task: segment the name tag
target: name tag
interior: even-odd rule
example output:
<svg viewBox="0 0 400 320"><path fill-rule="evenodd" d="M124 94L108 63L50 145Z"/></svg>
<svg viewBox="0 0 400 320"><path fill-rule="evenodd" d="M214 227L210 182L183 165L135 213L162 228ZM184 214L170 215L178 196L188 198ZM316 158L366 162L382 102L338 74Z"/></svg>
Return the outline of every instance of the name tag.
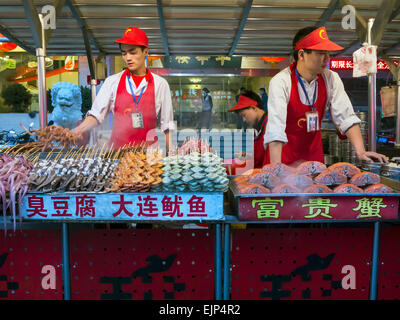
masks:
<svg viewBox="0 0 400 320"><path fill-rule="evenodd" d="M142 113L131 113L132 121L132 127L135 129L139 128L143 128L143 118Z"/></svg>
<svg viewBox="0 0 400 320"><path fill-rule="evenodd" d="M306 112L307 130L307 132L319 131L319 119L318 112Z"/></svg>

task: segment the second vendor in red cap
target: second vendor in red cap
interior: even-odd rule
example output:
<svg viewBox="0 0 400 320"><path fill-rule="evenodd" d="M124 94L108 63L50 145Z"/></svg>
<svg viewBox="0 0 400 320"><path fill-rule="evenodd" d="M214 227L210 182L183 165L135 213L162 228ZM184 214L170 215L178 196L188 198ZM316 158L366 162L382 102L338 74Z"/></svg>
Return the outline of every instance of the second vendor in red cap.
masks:
<svg viewBox="0 0 400 320"><path fill-rule="evenodd" d="M337 51L344 48L329 40L325 27L307 27L298 31L293 40L293 51L294 63L274 76L269 83L268 120L264 141L269 147L271 163L281 162L289 165L296 166L303 161L324 161L321 134L321 121L326 113L330 112L332 120L342 135L346 135L356 152L358 160L387 162L386 157L378 153L366 151L359 126L360 120L355 114L351 103L344 89L343 83L336 72L327 69L330 57L330 51Z"/></svg>
<svg viewBox="0 0 400 320"><path fill-rule="evenodd" d="M254 158L254 168L260 168L269 162L269 157L268 148L264 146L264 136L268 118L267 114L264 110L264 105L260 97L255 92L247 90L240 94L237 104L227 111L229 111L238 113L242 118L244 123L255 129L255 132L253 150L254 154L252 156L248 155L244 155L244 158ZM235 156L241 157L235 154Z"/></svg>
<svg viewBox="0 0 400 320"><path fill-rule="evenodd" d="M128 27L121 39L114 41L119 44L123 60L127 67L124 71L106 78L92 106L85 119L74 131L80 133L87 132L99 124L103 123L108 113L112 112L114 116L114 124L110 142L114 149L124 146L138 144L153 145L157 142L156 125L159 119L161 131L165 133L166 139L166 151L170 149L171 139L170 132L175 129L173 118L173 109L169 85L166 80L159 76L150 72L146 67L146 58L148 54L148 39L144 31L135 27Z"/></svg>

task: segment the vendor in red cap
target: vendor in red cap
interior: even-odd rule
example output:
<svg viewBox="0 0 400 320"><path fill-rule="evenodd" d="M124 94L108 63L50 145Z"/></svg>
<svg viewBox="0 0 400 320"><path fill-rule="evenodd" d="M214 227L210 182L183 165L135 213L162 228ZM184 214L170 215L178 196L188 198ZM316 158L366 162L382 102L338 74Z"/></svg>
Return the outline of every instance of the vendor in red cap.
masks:
<svg viewBox="0 0 400 320"><path fill-rule="evenodd" d="M134 27L128 27L121 39L115 41L120 47L122 57L127 67L124 71L106 78L86 118L74 131L80 133L85 133L104 121L109 112L114 113L114 125L109 144L115 149L127 145L139 144L154 145L157 141L156 128L157 120L159 120L160 126L166 137L166 146L167 152L171 145L171 138L170 131L175 129L173 118L173 109L169 86L166 80L161 77L150 72L146 67L146 58L148 54L148 39L145 33L141 29Z"/></svg>
<svg viewBox="0 0 400 320"><path fill-rule="evenodd" d="M264 141L269 147L271 163L282 163L295 166L304 161L317 161L324 162L321 134L321 122L326 112L330 112L332 120L342 135L346 135L354 148L359 160L371 161L375 159L382 163L387 161L385 156L374 152L366 152L359 125L360 120L355 114L351 103L344 89L343 83L336 72L327 69L330 57L330 51L342 50L342 47L329 40L325 27L307 27L298 31L293 40L293 51L294 63L280 72L272 78L269 85L268 120Z"/></svg>
<svg viewBox="0 0 400 320"><path fill-rule="evenodd" d="M244 123L255 129L254 145L253 148L254 168L261 168L265 164L269 163L269 153L267 149L264 145L264 136L268 117L266 112L264 110L264 105L259 95L252 91L247 90L240 95L237 104L227 111L229 111L238 113L242 118ZM245 158L249 159L251 155L243 155Z"/></svg>

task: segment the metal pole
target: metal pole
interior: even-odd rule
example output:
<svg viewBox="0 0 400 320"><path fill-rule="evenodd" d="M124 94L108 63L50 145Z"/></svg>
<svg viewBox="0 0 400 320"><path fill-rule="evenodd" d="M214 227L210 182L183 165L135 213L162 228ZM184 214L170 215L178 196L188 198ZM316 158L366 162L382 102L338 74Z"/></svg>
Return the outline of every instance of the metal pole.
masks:
<svg viewBox="0 0 400 320"><path fill-rule="evenodd" d="M68 224L63 222L62 227L62 268L63 278L64 296L64 300L71 300L70 276L70 270L69 243Z"/></svg>
<svg viewBox="0 0 400 320"><path fill-rule="evenodd" d="M395 147L400 148L400 80L397 80L397 87L396 106L396 140ZM398 72L397 68L396 67L396 72Z"/></svg>
<svg viewBox="0 0 400 320"><path fill-rule="evenodd" d="M376 152L376 74L368 74L368 95L369 117L369 134L368 139L369 143L369 151ZM369 46L372 44L371 39L371 32L374 21L374 18L370 18L368 22L368 30L367 37Z"/></svg>
<svg viewBox="0 0 400 320"><path fill-rule="evenodd" d="M223 300L229 300L230 284L230 246L230 225L231 224L228 223L224 224L224 254L223 252L224 257L224 261L223 268L224 272L223 281Z"/></svg>
<svg viewBox="0 0 400 320"><path fill-rule="evenodd" d="M371 275L370 297L370 300L375 300L377 299L378 277L379 257L380 235L380 222L377 220L374 224L373 246L372 258Z"/></svg>
<svg viewBox="0 0 400 320"><path fill-rule="evenodd" d="M214 226L216 227L215 232L215 296L216 300L221 300L221 248L221 223L218 223Z"/></svg>
<svg viewBox="0 0 400 320"><path fill-rule="evenodd" d="M38 81L39 108L40 126L43 129L47 124L47 97L46 88L45 65L45 57L46 53L45 48L45 44L43 23L43 19L42 14L39 14L39 18L41 23L42 37L42 48L36 48L36 52L38 68L37 67Z"/></svg>

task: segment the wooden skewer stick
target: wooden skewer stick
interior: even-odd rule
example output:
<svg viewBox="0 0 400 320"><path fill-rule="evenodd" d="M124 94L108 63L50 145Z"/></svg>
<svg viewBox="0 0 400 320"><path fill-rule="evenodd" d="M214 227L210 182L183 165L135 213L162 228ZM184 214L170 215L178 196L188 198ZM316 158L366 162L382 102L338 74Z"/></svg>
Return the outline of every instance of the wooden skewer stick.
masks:
<svg viewBox="0 0 400 320"><path fill-rule="evenodd" d="M92 146L87 155L88 158L91 158L93 153L94 153L95 146Z"/></svg>
<svg viewBox="0 0 400 320"><path fill-rule="evenodd" d="M68 158L73 151L74 149L71 148L71 150L70 148L64 156L64 159L68 159Z"/></svg>
<svg viewBox="0 0 400 320"><path fill-rule="evenodd" d="M93 147L89 147L89 148L85 156L85 158L88 158L90 155L93 149Z"/></svg>
<svg viewBox="0 0 400 320"><path fill-rule="evenodd" d="M78 148L74 149L71 149L71 151L68 155L68 158L73 159L73 155L77 153L79 150Z"/></svg>
<svg viewBox="0 0 400 320"><path fill-rule="evenodd" d="M57 156L55 161L58 162L59 159L61 158L63 149L64 149L64 145L60 150L58 155Z"/></svg>
<svg viewBox="0 0 400 320"><path fill-rule="evenodd" d="M105 158L108 151L107 149L106 149L103 154L102 156L102 160L104 160L104 158Z"/></svg>
<svg viewBox="0 0 400 320"><path fill-rule="evenodd" d="M10 149L5 152L7 154L11 153L13 149L14 149L19 145L15 145L15 146L10 147L12 148L8 148Z"/></svg>
<svg viewBox="0 0 400 320"><path fill-rule="evenodd" d="M69 157L72 158L74 160L75 160L77 156L81 151L81 150L83 147L83 145L81 145L79 149L75 150L71 156Z"/></svg>
<svg viewBox="0 0 400 320"><path fill-rule="evenodd" d="M92 155L91 153L91 158L92 158L94 159L96 154L98 153L99 149L99 147L97 143L96 144L94 147Z"/></svg>
<svg viewBox="0 0 400 320"><path fill-rule="evenodd" d="M35 152L33 151L37 149L37 147L32 147L34 148L28 149L24 152L23 153L24 156L27 157L31 154Z"/></svg>
<svg viewBox="0 0 400 320"><path fill-rule="evenodd" d="M92 155L94 151L94 147L93 145L86 155L86 158L91 158Z"/></svg>
<svg viewBox="0 0 400 320"><path fill-rule="evenodd" d="M3 145L0 151L1 151L7 148L7 145L12 141L8 141L7 143Z"/></svg>
<svg viewBox="0 0 400 320"><path fill-rule="evenodd" d="M40 155L40 152L38 155L34 155L30 158L26 159L29 161L33 163L34 164L36 164L39 159Z"/></svg>
<svg viewBox="0 0 400 320"><path fill-rule="evenodd" d="M97 157L100 158L101 158L101 156L103 153L106 143L104 142L103 146L101 148Z"/></svg>
<svg viewBox="0 0 400 320"><path fill-rule="evenodd" d="M54 146L49 153L47 155L45 159L46 160L50 159L50 155L51 155L55 148Z"/></svg>
<svg viewBox="0 0 400 320"><path fill-rule="evenodd" d="M112 153L113 147L114 142L113 144L112 142L108 156L108 158L110 158Z"/></svg>
<svg viewBox="0 0 400 320"><path fill-rule="evenodd" d="M25 144L23 144L19 146L21 147L17 149L19 150L17 150L13 153L16 155L17 155L21 149L22 150L24 147L25 149Z"/></svg>
<svg viewBox="0 0 400 320"><path fill-rule="evenodd" d="M29 158L32 162L34 160L32 159L39 158L41 153L41 152L40 151L30 154L28 160Z"/></svg>
<svg viewBox="0 0 400 320"><path fill-rule="evenodd" d="M115 155L113 159L114 160L118 159L119 155L122 149L123 150L124 149L126 145L125 144L122 148L120 147Z"/></svg>
<svg viewBox="0 0 400 320"><path fill-rule="evenodd" d="M88 144L80 154L78 158L77 157L78 160L82 159L84 154L85 154L85 151L86 153L89 147Z"/></svg>

